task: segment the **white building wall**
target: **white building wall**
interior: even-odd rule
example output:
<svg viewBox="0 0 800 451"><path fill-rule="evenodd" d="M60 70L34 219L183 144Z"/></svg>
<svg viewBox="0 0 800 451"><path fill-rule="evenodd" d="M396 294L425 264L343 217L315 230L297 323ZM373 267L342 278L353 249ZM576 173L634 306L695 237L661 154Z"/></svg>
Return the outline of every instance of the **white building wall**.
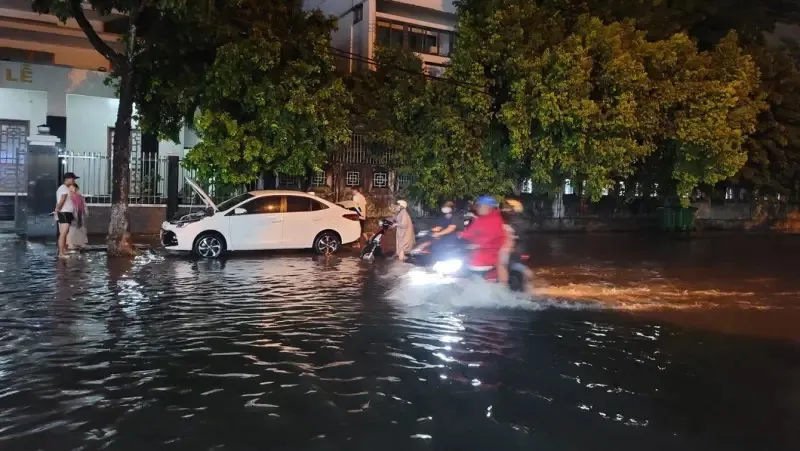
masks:
<svg viewBox="0 0 800 451"><path fill-rule="evenodd" d="M452 14L456 14L456 9L454 3L453 5L453 0L390 0L394 3L403 3L411 5L443 12Z"/></svg>
<svg viewBox="0 0 800 451"><path fill-rule="evenodd" d="M30 90L10 89L0 87L0 119L25 121L29 121L29 133L36 133L36 127L46 123L48 96L47 92Z"/></svg>
<svg viewBox="0 0 800 451"><path fill-rule="evenodd" d="M68 94L78 94L109 98L115 98L116 94L113 88L105 85L104 81L107 73L62 67L0 61L0 88L46 91L48 99L47 106L47 115L66 117L66 98Z"/></svg>

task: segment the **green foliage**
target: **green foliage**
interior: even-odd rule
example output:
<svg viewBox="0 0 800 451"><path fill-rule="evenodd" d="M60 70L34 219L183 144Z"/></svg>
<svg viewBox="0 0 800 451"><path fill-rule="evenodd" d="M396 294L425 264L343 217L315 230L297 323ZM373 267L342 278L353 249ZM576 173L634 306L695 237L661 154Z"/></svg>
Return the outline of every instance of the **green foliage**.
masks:
<svg viewBox="0 0 800 451"><path fill-rule="evenodd" d="M746 159L741 143L754 129L756 115L763 105L756 94L759 74L751 58L738 47L736 34L729 35L711 51L703 52L684 33L651 42L629 22L606 23L590 16L568 16L545 2L540 4L519 0L459 1L459 43L450 71L457 80L466 73L477 73L493 97L483 138L500 156L507 148L514 162L525 163L535 182L559 186L565 178L585 180L588 194L595 198L616 179L631 176L637 164L658 161L661 169L667 168L674 194L682 198L698 183L714 183L734 174Z"/></svg>
<svg viewBox="0 0 800 451"><path fill-rule="evenodd" d="M748 154L748 161L738 174L737 181L752 190L758 190L768 194L796 192L800 189L800 124L800 73L797 55L792 53L787 47L773 49L758 47L751 50L761 69L761 89L770 107L760 115L757 130L745 143Z"/></svg>
<svg viewBox="0 0 800 451"><path fill-rule="evenodd" d="M375 70L354 74L350 80L355 100L353 111L353 119L362 125L362 132L373 145L394 150L400 157L395 163L401 171L410 175L414 180L409 189L412 196L432 206L446 199L464 198L479 193L503 193L511 190L513 179L503 165L504 159L493 153L494 147L487 144L489 97L479 86L473 85L473 78L466 74L457 80L452 75L444 80L432 80L424 74L421 60L412 53L398 49L382 48L376 52Z"/></svg>
<svg viewBox="0 0 800 451"><path fill-rule="evenodd" d="M163 34L172 45L172 55L162 46L163 54L147 63L145 75L140 78L140 95L137 99L143 122L149 130L174 139L184 118L193 118L201 142L188 154L184 164L199 171L201 177L214 177L222 183L247 183L268 171L297 175L320 169L330 154L349 139L350 133L347 113L350 97L341 79L335 75L333 59L329 52L331 31L335 28L335 20L319 13L303 11L299 1L275 2L245 0L237 2L217 2L213 9L197 8L170 17L152 32ZM183 31L171 35L172 27Z"/></svg>

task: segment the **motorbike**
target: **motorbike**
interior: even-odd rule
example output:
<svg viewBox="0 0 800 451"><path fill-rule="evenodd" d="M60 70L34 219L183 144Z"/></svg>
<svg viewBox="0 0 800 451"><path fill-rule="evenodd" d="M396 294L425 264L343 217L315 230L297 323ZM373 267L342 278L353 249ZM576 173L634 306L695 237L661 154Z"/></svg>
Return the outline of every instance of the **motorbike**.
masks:
<svg viewBox="0 0 800 451"><path fill-rule="evenodd" d="M361 259L367 261L372 261L377 257L379 258L384 257L384 253L381 247L381 242L387 230L388 230L394 225L393 221L386 219L380 219L378 223L379 228L370 238L367 243L361 251L360 256Z"/></svg>
<svg viewBox="0 0 800 451"><path fill-rule="evenodd" d="M463 240L452 240L445 244L434 243L425 244L433 240L432 232L426 230L417 234L418 245L410 252L408 261L413 264L427 268L431 271L445 277L461 278L477 276L489 282L497 282L498 275L496 266L478 269L471 269L466 267L465 262L469 259L472 246ZM529 271L525 264L529 256L515 250L509 258L508 269L509 274L508 287L511 291L520 292L525 292L529 283L527 275Z"/></svg>

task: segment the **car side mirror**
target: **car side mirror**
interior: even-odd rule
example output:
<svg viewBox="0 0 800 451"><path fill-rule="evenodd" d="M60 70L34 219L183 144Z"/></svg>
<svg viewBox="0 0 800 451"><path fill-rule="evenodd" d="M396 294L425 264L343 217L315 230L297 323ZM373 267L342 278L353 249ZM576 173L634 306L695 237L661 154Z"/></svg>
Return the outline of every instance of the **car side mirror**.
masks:
<svg viewBox="0 0 800 451"><path fill-rule="evenodd" d="M234 215L243 215L247 213L247 210L244 208L236 208L234 211Z"/></svg>

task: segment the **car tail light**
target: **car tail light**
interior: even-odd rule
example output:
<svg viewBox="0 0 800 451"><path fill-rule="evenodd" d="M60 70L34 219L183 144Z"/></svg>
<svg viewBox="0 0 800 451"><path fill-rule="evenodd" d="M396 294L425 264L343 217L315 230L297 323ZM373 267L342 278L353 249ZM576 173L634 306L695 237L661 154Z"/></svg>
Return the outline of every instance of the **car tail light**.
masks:
<svg viewBox="0 0 800 451"><path fill-rule="evenodd" d="M345 218L354 221L358 221L360 218L358 214L346 214L342 216Z"/></svg>
<svg viewBox="0 0 800 451"><path fill-rule="evenodd" d="M520 257L521 260L524 261L528 261L530 257L528 254L522 254Z"/></svg>

